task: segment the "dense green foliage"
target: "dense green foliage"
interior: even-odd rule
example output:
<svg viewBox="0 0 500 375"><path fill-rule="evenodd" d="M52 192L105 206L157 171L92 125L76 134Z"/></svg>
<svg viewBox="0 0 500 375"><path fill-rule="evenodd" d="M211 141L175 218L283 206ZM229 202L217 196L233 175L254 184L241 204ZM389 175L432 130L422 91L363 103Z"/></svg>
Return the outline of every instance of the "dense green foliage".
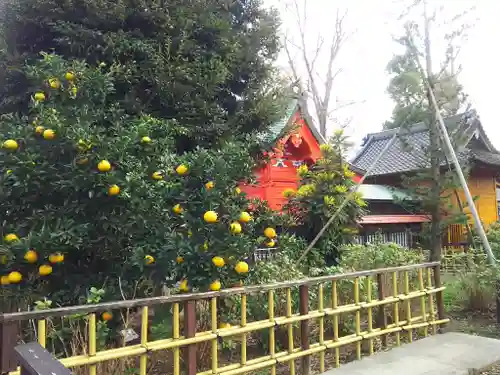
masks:
<svg viewBox="0 0 500 375"><path fill-rule="evenodd" d="M279 48L277 30L279 23L275 12L263 9L260 0L225 2L214 0L174 1L152 0L67 0L8 0L3 5L0 22L5 48L0 66L0 113L25 112L33 89L21 70L25 60L32 61L40 58L39 53L52 51L69 60L84 59L92 65L101 64L103 71L109 71L114 65L116 90L106 98L111 103L116 103L129 114L147 114L177 122L178 132L175 136L178 151L191 150L197 145L211 144L232 134L249 133L256 129L265 129L280 111L279 88L272 65Z"/></svg>
<svg viewBox="0 0 500 375"><path fill-rule="evenodd" d="M496 293L499 274L497 269L489 265L482 250L473 250L468 253L453 254L447 261L456 266L456 272L452 275L447 275L445 283L446 287L444 294L444 301L446 310L452 312L461 312L488 313L493 309ZM494 245L498 246L498 243Z"/></svg>
<svg viewBox="0 0 500 375"><path fill-rule="evenodd" d="M290 198L285 208L286 212L292 217L297 234L304 238L308 242L312 241L344 201L355 184L352 179L354 173L349 170L344 158L347 139L342 131L336 131L329 144L321 145L322 156L310 169L304 164L298 170L300 180L298 190L290 193ZM338 264L338 247L349 239L357 230L357 223L363 214L366 204L357 192L342 209L334 221L328 228L315 246L323 259L329 264Z"/></svg>
<svg viewBox="0 0 500 375"><path fill-rule="evenodd" d="M70 63L55 55L45 55L44 59L26 68L27 78L37 90L33 94L28 116L3 115L0 139L0 216L2 220L1 233L4 240L0 247L2 277L19 271L23 279L3 288L7 295L17 299L23 294L30 302L48 294L59 303L73 302L92 286L105 287L109 299L121 295L118 286L128 296L134 289L140 294L146 293L148 285L154 291L163 284L171 285L180 280L188 280L182 289L198 288L206 291L212 281L220 280L223 288L246 276L245 266L238 274L235 266L252 252L256 246L266 241L263 234L265 228L273 223L270 212L262 209L242 215L253 207L237 187L238 182L248 179L254 166L249 150L255 142L251 136L246 136L245 141L229 140L214 149L197 149L179 156L172 141L181 129L177 121L160 119L147 115L138 116L128 115L118 106L108 104L107 97L115 92L114 73L119 67L111 66L103 73L101 67L94 67L75 61ZM206 211L214 211L218 218L212 223L207 222ZM222 256L224 265L214 265L213 256ZM19 239L6 236L14 233ZM59 252L65 258L56 258Z"/></svg>
<svg viewBox="0 0 500 375"><path fill-rule="evenodd" d="M486 234L491 248L496 259L500 259L500 223L496 222L498 223L492 223L488 228ZM476 243L480 244L481 243L480 239L476 239Z"/></svg>

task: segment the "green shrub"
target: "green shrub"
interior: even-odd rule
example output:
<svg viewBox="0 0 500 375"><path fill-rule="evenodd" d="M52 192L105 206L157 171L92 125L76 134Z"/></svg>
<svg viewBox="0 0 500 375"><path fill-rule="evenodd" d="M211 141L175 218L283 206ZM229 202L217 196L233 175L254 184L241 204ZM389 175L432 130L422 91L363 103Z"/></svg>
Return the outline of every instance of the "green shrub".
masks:
<svg viewBox="0 0 500 375"><path fill-rule="evenodd" d="M444 294L444 298L446 307L453 311L465 311L488 312L495 301L496 291L496 285L499 275L498 270L488 264L484 257L478 256L473 262L469 262L467 268L452 277L449 281L445 282L446 288Z"/></svg>
<svg viewBox="0 0 500 375"><path fill-rule="evenodd" d="M491 248L496 259L500 259L500 224L499 222L491 224L488 228L487 233L487 237ZM481 243L479 239L476 239L475 243Z"/></svg>
<svg viewBox="0 0 500 375"><path fill-rule="evenodd" d="M321 145L321 156L310 169L304 164L298 168L299 182L299 188L290 198L284 209L295 223L294 230L308 242L312 241L343 203L349 194L354 185L352 178L354 174L345 162L344 157L347 145L347 138L341 130L335 132L329 143ZM357 222L363 216L366 203L357 192L346 204L318 241L316 245L316 251L328 265L339 264L339 246L351 238L356 231ZM312 251L309 255L315 255Z"/></svg>
<svg viewBox="0 0 500 375"><path fill-rule="evenodd" d="M359 245L347 245L341 248L341 261L340 265L343 270L364 270L388 267L394 267L412 264L416 264L424 262L424 256L420 253L408 249L394 243L375 243L377 244Z"/></svg>
<svg viewBox="0 0 500 375"><path fill-rule="evenodd" d="M15 303L25 297L28 305L46 296L59 305L73 304L92 286L105 287L108 298L121 298L122 294L130 297L135 290L140 297L158 290L165 282L171 286L180 279L187 280L188 289L207 290L212 282L220 280L222 287L228 287L246 276L246 263L237 271L234 266L253 253L256 246L265 242L264 229L274 223L270 211L248 214L251 202L237 188L238 183L250 176L255 163L248 150L253 138L248 135L245 142L227 139L215 149L197 149L179 156L176 152L173 138L180 130L178 121L158 119L148 116L129 116L105 99L115 91L114 71L120 68L112 65L106 74L101 68L75 61L69 62L56 55L45 54L44 59L26 67L26 76L35 88L28 116L6 115L1 118L0 151L0 215L2 219L0 249L0 296ZM218 217L212 222L205 217L206 211L214 211ZM222 266L211 261L216 255L225 259Z"/></svg>

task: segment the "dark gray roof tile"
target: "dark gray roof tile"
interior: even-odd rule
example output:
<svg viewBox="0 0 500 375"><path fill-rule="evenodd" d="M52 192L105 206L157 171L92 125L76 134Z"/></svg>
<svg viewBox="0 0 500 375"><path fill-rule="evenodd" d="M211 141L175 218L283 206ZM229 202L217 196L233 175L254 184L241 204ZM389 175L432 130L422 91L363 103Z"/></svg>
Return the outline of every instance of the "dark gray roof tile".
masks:
<svg viewBox="0 0 500 375"><path fill-rule="evenodd" d="M428 149L429 145L429 136L426 124L419 123L400 130L393 129L367 135L365 144L351 162L353 166L365 170L369 169L377 157L391 140L395 134L399 132L398 137L392 146L382 157L372 171L370 175L380 175L398 173L427 168L429 167ZM474 111L446 118L445 122L451 137L458 145L457 157L462 161L472 156L486 163L500 165L500 154L492 147ZM479 135L489 151L476 150L472 155L466 147L474 133Z"/></svg>

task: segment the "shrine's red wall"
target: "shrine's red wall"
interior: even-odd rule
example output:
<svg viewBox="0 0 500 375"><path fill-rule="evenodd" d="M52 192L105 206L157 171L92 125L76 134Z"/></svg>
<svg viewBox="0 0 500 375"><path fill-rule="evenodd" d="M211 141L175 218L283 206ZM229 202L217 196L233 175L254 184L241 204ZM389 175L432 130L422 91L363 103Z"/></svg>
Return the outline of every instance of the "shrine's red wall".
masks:
<svg viewBox="0 0 500 375"><path fill-rule="evenodd" d="M312 163L321 156L319 145L308 126L301 117L300 112L297 112L294 116L293 122L297 128L296 132L282 140L283 151L278 149L280 148L279 141L277 146L273 151L269 153L270 159L266 166L256 171L258 185L244 185L240 186L241 190L245 192L250 198L257 198L267 201L272 209L279 210L287 200L283 195L284 190L289 188L296 189L298 183L297 168L303 163Z"/></svg>
<svg viewBox="0 0 500 375"><path fill-rule="evenodd" d="M265 167L255 171L257 181L257 185L241 185L240 189L244 192L251 198L258 198L262 200L266 200L271 208L279 211L286 202L283 192L290 188L296 190L298 183L297 168L303 163L311 164L321 157L321 153L318 141L313 135L309 127L301 117L300 112L297 112L294 116L293 122L298 128L296 132L289 136L279 142L274 151L269 153L271 157ZM354 182L359 182L361 176L357 174L353 177ZM280 153L280 142L284 145L284 149Z"/></svg>
<svg viewBox="0 0 500 375"><path fill-rule="evenodd" d="M352 179L355 183L357 183L361 180L362 176L356 173Z"/></svg>

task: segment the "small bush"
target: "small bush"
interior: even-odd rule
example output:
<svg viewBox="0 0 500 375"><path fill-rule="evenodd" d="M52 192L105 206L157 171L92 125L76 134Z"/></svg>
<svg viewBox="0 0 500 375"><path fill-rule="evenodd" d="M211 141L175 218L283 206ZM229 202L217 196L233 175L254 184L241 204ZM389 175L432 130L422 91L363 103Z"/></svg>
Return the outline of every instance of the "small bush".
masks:
<svg viewBox="0 0 500 375"><path fill-rule="evenodd" d="M379 243L381 244L357 245L350 245L344 246L341 250L341 268L348 270L364 270L388 267L394 267L412 264L422 263L424 259L423 255L393 243Z"/></svg>
<svg viewBox="0 0 500 375"><path fill-rule="evenodd" d="M484 257L475 257L475 262L469 262L468 267L456 275L453 279L446 283L446 289L444 293L445 306L451 311L488 312L495 300L496 290L496 283L499 276L498 271L493 267L487 263Z"/></svg>
<svg viewBox="0 0 500 375"><path fill-rule="evenodd" d="M490 244L492 250L494 254L495 258L500 259L500 223L492 223L488 228L487 233L487 237ZM481 243L480 241L476 240L476 243Z"/></svg>
<svg viewBox="0 0 500 375"><path fill-rule="evenodd" d="M351 199L344 203L354 185L352 178L355 174L348 167L344 159L348 140L341 130L335 132L329 143L321 146L321 156L310 169L305 163L298 168L299 186L296 192L289 200L283 209L295 223L295 231L309 242L313 240L333 215L336 215L334 222L328 227L316 244L316 252L322 255L323 260L330 265L336 265L340 262L338 249L340 244L351 239L356 232L356 224L363 215L366 203L357 192ZM336 212L341 205L345 205L337 216Z"/></svg>

